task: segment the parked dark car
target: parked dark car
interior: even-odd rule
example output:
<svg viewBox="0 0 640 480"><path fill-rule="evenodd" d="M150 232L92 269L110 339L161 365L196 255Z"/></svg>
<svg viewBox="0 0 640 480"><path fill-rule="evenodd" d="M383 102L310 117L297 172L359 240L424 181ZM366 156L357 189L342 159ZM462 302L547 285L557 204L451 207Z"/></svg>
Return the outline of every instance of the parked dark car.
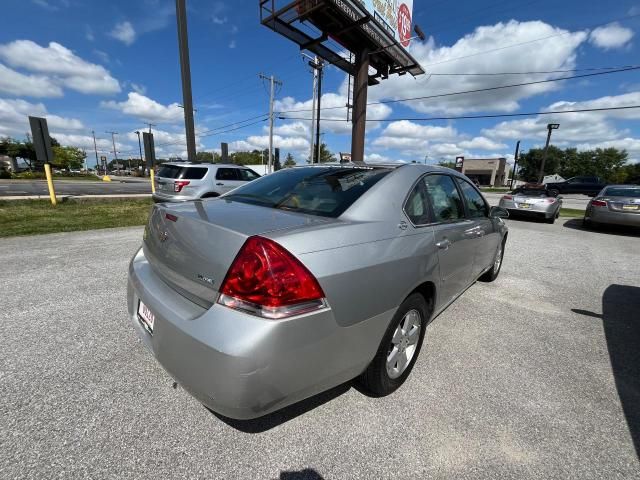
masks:
<svg viewBox="0 0 640 480"><path fill-rule="evenodd" d="M595 196L608 184L605 180L596 176L578 176L569 179L563 182L551 183L546 184L547 189L552 196L556 196L559 194L582 194L591 196Z"/></svg>

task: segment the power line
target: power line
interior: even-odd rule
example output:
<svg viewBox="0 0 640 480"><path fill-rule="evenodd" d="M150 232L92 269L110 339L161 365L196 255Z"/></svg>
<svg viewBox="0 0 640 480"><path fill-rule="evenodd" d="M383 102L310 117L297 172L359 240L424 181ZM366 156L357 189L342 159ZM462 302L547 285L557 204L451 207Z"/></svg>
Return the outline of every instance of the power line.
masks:
<svg viewBox="0 0 640 480"><path fill-rule="evenodd" d="M625 68L571 76L513 84L462 91L407 98L399 99L384 100L380 101L367 103L367 105L375 105L395 103L422 100L467 94L477 93L524 86L562 81L567 80L590 77L602 75L636 70L640 69L640 66L631 66ZM309 109L299 109L297 110L290 110L278 112L279 113L292 113L309 111ZM333 107L327 107L323 110L332 110L346 108L343 106L337 106Z"/></svg>
<svg viewBox="0 0 640 480"><path fill-rule="evenodd" d="M407 118L367 119L368 122L383 122L406 121L429 121L452 120L476 119L499 118L544 115L592 112L613 111L635 109L640 108L640 104L627 106L600 108L578 109L568 110L550 111L502 114L465 115L463 116L421 117L414 118L408 117ZM296 120L307 121L311 119L304 117L280 117L280 119L287 120ZM344 122L347 120L341 119L323 119L323 121Z"/></svg>

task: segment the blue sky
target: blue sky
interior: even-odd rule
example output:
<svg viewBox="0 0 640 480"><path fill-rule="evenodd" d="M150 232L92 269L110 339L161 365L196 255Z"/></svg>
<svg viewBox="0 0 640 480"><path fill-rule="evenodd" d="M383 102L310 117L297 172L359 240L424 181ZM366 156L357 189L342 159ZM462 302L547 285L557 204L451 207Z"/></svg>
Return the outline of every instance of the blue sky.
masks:
<svg viewBox="0 0 640 480"><path fill-rule="evenodd" d="M100 153L108 154L111 137L103 132L116 130L120 155L137 155L136 131L152 121L160 156L184 155L181 90L174 2L162 0L119 1L41 0L4 0L3 27L0 31L0 134L21 138L28 130L26 115L47 115L51 133L64 143L92 150L91 130L98 136ZM466 0L414 0L414 22L420 25L428 37L425 42L413 41L409 49L428 73L414 80L408 75L387 80L369 91L369 101L384 101L555 78L572 73L539 73L523 75L445 76L436 74L528 72L614 67L638 63L638 31L640 27L640 1ZM548 121L559 122L562 128L554 133L554 144L584 149L611 146L627 149L633 161L640 160L640 109L597 113L575 113L551 116L427 122L396 120L404 118L493 114L640 105L640 70L473 94L370 106L368 117L384 121L368 123L366 154L369 161L398 160L450 160L460 153L468 157L511 156L518 138L525 150L543 144ZM193 86L197 130L201 133L268 113L268 90L257 74L273 74L284 83L278 92L276 110L303 110L311 104L311 74L296 45L259 24L258 0L187 0ZM275 143L302 163L309 153L309 112L289 113L304 120L277 120ZM198 137L198 149L218 150L221 141L229 142L232 150L262 148L267 146L266 121L223 134ZM322 105L341 108L346 101L346 75L334 68L327 68ZM333 152L349 151L350 124L327 121L322 124L323 138ZM343 108L323 111L323 117L341 119L347 116Z"/></svg>

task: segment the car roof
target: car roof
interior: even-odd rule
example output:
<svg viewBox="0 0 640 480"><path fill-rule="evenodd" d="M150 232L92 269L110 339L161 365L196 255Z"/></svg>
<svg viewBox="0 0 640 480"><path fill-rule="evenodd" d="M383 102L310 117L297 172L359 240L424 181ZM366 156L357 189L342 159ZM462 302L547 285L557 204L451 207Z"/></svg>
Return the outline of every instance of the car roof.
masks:
<svg viewBox="0 0 640 480"><path fill-rule="evenodd" d="M292 168L355 168L378 169L394 169L392 170L411 168L417 169L421 173L429 173L433 172L451 174L463 178L466 176L450 168L434 165L427 165L416 163L401 163L397 162L377 163L353 162L346 162L342 163L336 162L329 162L325 163L301 165Z"/></svg>
<svg viewBox="0 0 640 480"><path fill-rule="evenodd" d="M207 163L183 162L164 162L158 165L161 166L165 166L188 167L194 167L215 168L219 167L232 168L250 168L252 165L244 166L246 165L230 164L213 163L215 164Z"/></svg>

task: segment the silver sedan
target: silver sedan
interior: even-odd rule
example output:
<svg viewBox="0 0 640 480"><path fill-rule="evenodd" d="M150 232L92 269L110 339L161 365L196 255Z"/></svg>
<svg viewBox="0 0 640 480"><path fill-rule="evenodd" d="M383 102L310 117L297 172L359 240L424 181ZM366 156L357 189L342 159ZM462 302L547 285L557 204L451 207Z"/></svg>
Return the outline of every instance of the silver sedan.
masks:
<svg viewBox="0 0 640 480"><path fill-rule="evenodd" d="M562 196L552 196L544 185L533 184L525 184L512 192L503 196L499 202L499 206L508 210L511 216L519 216L543 219L548 223L553 224L559 216L562 205Z"/></svg>
<svg viewBox="0 0 640 480"><path fill-rule="evenodd" d="M132 259L129 270L128 307L132 325L143 342L169 374L203 404L222 415L238 419L256 418L357 377L363 388L375 396L388 395L404 383L419 355L427 324L478 279L492 282L500 272L508 230L501 218L509 214L498 206L491 209L475 186L465 177L449 169L416 165L370 167L354 164L347 166L316 166L286 169L257 180L216 199L154 206L145 232L143 246Z"/></svg>
<svg viewBox="0 0 640 480"><path fill-rule="evenodd" d="M640 185L609 185L602 190L597 196L590 201L587 207L583 221L585 226L589 227L593 227L601 225L609 225L630 226L640 227Z"/></svg>

